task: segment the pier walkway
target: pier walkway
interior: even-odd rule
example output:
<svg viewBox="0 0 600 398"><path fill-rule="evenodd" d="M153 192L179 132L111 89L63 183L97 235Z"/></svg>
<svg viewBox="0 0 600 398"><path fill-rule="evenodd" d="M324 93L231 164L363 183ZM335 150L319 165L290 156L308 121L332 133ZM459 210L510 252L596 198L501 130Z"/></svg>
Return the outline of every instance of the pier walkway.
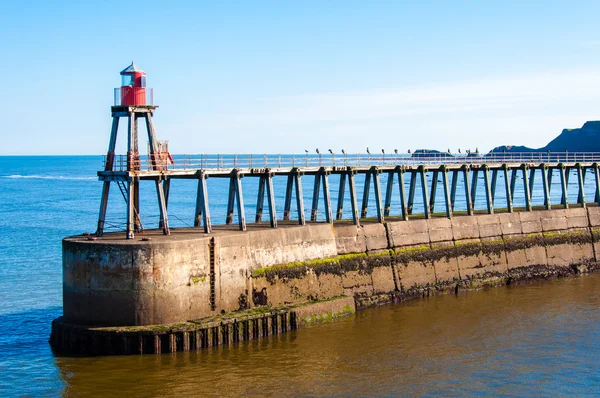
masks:
<svg viewBox="0 0 600 398"><path fill-rule="evenodd" d="M266 197L269 226L276 229L281 222L306 225L302 176L310 177L313 195L310 210L310 221L332 222L343 220L344 203L351 206L351 217L346 220L357 225L374 209L376 222L384 223L387 216L407 220L412 217L429 218L433 216L438 187L440 185L444 217L452 218L457 203L461 203L461 208L468 216L480 211L492 214L496 211L513 212L517 206L526 211L533 211L532 196L535 183L540 184L544 194L543 209L578 207L600 202L600 153L491 153L484 155L476 153L458 154L422 152L401 154L397 153L387 154L383 152L376 155L337 153L293 155L177 155L152 154L147 156L131 155L107 156L104 160L104 170L98 172L98 178L105 184L96 235L103 236L109 185L112 181L119 186L127 205L126 235L131 238L141 227L139 211L139 181L155 181L160 213L159 227L166 236L170 233L167 208L171 179L193 179L198 181L194 213L194 228L201 228L206 233L212 233L208 178L223 178L229 180L228 199L225 224L232 224L235 216L239 230L246 230L247 225L241 179L255 177L258 185L254 223L262 223ZM273 176L286 176L283 218L277 219ZM337 189L337 204L332 204L329 175L340 175ZM552 203L550 192L553 178L560 180L561 191L560 200ZM592 198L586 198L584 186L587 172L593 177L595 192ZM474 205L478 190L485 196L485 208L479 209ZM577 185L577 197L569 200L568 193L571 185ZM362 201L357 196L357 175L361 175ZM391 204L393 200L400 203L398 214L391 214ZM422 213L414 214L416 201L421 203ZM503 208L498 208L498 198L502 198ZM324 205L324 212L319 213L319 202ZM324 219L318 220L319 214L324 214ZM383 188L380 178L385 175ZM571 175L575 176L575 181L569 181ZM516 193L517 184L522 185Z"/></svg>

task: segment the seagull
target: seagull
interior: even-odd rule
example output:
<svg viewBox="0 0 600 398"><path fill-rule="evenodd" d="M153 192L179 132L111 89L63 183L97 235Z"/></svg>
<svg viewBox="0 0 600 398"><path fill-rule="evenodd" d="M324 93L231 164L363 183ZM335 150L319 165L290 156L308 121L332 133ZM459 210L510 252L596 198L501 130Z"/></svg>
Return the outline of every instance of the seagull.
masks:
<svg viewBox="0 0 600 398"><path fill-rule="evenodd" d="M406 152L409 154L411 154L411 150L410 149Z"/></svg>
<svg viewBox="0 0 600 398"><path fill-rule="evenodd" d="M385 153L384 149L380 150L382 151L382 154L386 154Z"/></svg>
<svg viewBox="0 0 600 398"><path fill-rule="evenodd" d="M307 155L309 151L305 149L305 152Z"/></svg>
<svg viewBox="0 0 600 398"><path fill-rule="evenodd" d="M461 152L460 147L458 150L459 155Z"/></svg>
<svg viewBox="0 0 600 398"><path fill-rule="evenodd" d="M476 154L479 154L479 151L477 147L476 148Z"/></svg>
<svg viewBox="0 0 600 398"><path fill-rule="evenodd" d="M369 155L370 153L369 148L367 147L366 151Z"/></svg>
<svg viewBox="0 0 600 398"><path fill-rule="evenodd" d="M451 154L451 151L448 147L447 153L448 151L448 154Z"/></svg>
<svg viewBox="0 0 600 398"><path fill-rule="evenodd" d="M343 149L341 150L342 154L346 155L345 154L345 150Z"/></svg>
<svg viewBox="0 0 600 398"><path fill-rule="evenodd" d="M398 154L398 150L396 149L394 149L394 153L397 154Z"/></svg>
<svg viewBox="0 0 600 398"><path fill-rule="evenodd" d="M330 149L327 150L331 153L329 154L333 154L332 150Z"/></svg>
<svg viewBox="0 0 600 398"><path fill-rule="evenodd" d="M320 154L320 152L318 148L316 148L316 153L319 154Z"/></svg>

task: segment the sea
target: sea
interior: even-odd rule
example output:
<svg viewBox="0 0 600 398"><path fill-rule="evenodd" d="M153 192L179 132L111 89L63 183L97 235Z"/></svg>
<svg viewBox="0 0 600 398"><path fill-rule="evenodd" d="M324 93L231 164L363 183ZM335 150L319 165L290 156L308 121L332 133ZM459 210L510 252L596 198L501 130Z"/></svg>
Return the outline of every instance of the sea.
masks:
<svg viewBox="0 0 600 398"><path fill-rule="evenodd" d="M39 396L141 396L440 396L473 395L600 396L600 275L591 275L433 297L370 309L357 314L271 338L201 351L154 356L78 357L54 355L48 343L51 321L62 314L62 277L61 238L96 230L101 188L96 172L102 168L102 156L0 156L0 397ZM170 226L178 228L193 226L196 186L193 181L173 181L169 201ZM225 221L228 181L209 178L208 187L213 223ZM141 216L144 228L155 228L159 222L154 186L142 183ZM117 230L124 228L125 207L122 194L116 185L111 190L106 229ZM247 220L254 220L257 187L254 180L246 177L243 182ZM282 218L285 180L275 176L276 212ZM306 176L303 184L307 219L309 218L313 182ZM585 193L588 200L595 198L594 176L587 175ZM552 203L560 203L559 177L553 176ZM544 204L540 182L535 183L533 194L534 205ZM331 176L332 200L337 198L337 177ZM486 208L481 187L475 203L478 208ZM569 185L569 198L577 198L577 185ZM444 212L442 196L437 199L435 212ZM400 214L399 202L394 198L391 214ZM422 202L415 203L415 213L422 212ZM350 217L349 204L344 205L344 217ZM502 207L502 188L495 206ZM359 179L357 196L362 199L362 186ZM515 198L523 192L518 183ZM324 217L322 203L318 219ZM457 194L457 210L462 206ZM437 195L444 194L440 184Z"/></svg>

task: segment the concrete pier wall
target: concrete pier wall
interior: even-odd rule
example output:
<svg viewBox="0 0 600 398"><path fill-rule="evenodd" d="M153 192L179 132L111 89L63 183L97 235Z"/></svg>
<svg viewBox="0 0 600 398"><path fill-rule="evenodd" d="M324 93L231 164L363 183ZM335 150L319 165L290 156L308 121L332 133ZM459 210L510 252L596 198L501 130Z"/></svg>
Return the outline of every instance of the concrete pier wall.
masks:
<svg viewBox="0 0 600 398"><path fill-rule="evenodd" d="M179 322L240 308L246 302L249 275L255 269L276 264L307 261L316 258L333 256L337 254L333 227L327 223L295 228L265 229L243 233L206 235L194 233L184 237L174 236L159 241L89 240L85 237L64 238L63 243L63 307L65 321L76 324L100 326L143 325ZM215 298L211 304L211 283ZM211 243L213 247L213 259L211 264Z"/></svg>
<svg viewBox="0 0 600 398"><path fill-rule="evenodd" d="M542 277L571 272L575 266L585 267L598 261L600 221L600 207L568 209L389 222L384 224L344 225L316 224L244 231L219 231L209 236L192 232L149 241L130 241L109 239L87 240L84 236L67 238L63 241L64 295L64 321L75 324L100 326L145 325L181 322L239 309L264 305L275 306L289 305L341 296L355 297L358 303L405 294L421 294L429 289L456 289L484 284L505 283L522 278L528 273Z"/></svg>

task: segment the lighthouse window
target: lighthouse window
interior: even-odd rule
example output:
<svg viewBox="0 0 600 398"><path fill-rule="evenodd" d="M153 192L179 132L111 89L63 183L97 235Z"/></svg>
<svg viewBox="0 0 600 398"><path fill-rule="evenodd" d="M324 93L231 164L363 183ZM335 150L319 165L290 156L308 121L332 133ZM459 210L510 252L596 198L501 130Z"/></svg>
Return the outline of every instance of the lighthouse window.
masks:
<svg viewBox="0 0 600 398"><path fill-rule="evenodd" d="M125 74L127 75L122 75L122 86L133 86L134 82L134 77L133 75Z"/></svg>
<svg viewBox="0 0 600 398"><path fill-rule="evenodd" d="M141 87L145 88L146 86L146 76L142 75L140 78L140 87Z"/></svg>

